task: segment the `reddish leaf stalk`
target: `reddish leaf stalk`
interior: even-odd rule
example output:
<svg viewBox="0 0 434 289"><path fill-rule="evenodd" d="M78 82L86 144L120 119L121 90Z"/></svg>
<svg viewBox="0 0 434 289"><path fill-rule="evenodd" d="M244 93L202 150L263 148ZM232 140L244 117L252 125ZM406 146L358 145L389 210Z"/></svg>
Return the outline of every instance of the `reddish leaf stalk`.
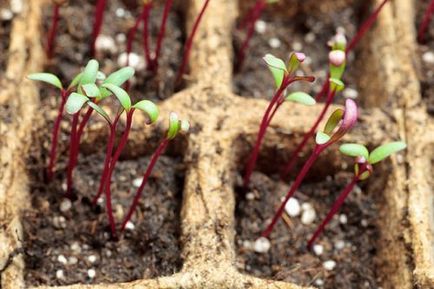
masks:
<svg viewBox="0 0 434 289"><path fill-rule="evenodd" d="M325 218L320 225L316 230L313 235L308 242L308 248L312 248L313 244L318 237L323 231L325 227L342 206L349 194L360 179L360 178L368 169L366 162L359 169L358 174L354 176L352 180L344 189L340 194Z"/></svg>
<svg viewBox="0 0 434 289"><path fill-rule="evenodd" d="M99 36L101 29L103 20L104 12L106 4L106 0L98 0L96 6L95 17L92 34L90 52L91 57L94 57L95 53L95 46L98 35Z"/></svg>
<svg viewBox="0 0 434 289"><path fill-rule="evenodd" d="M72 195L73 173L73 169L76 163L75 151L76 149L76 141L78 124L79 116L79 112L73 115L72 121L70 138L69 157L67 169L67 187L66 191L65 196L66 197L71 199L73 194Z"/></svg>
<svg viewBox="0 0 434 289"><path fill-rule="evenodd" d="M58 142L58 138L60 129L60 124L62 119L64 108L69 94L66 90L61 90L61 102L59 106L57 115L54 124L52 132L51 144L49 162L47 169L47 177L48 181L52 180L54 176L54 167L56 162L56 158Z"/></svg>
<svg viewBox="0 0 434 289"><path fill-rule="evenodd" d="M59 15L60 5L56 4L54 4L53 8L53 12L51 26L49 31L47 44L46 49L46 54L48 59L51 59L53 55L55 41L56 35L59 19Z"/></svg>
<svg viewBox="0 0 434 289"><path fill-rule="evenodd" d="M271 222L267 227L260 236L268 238L274 227L283 214L287 201L290 199L301 184L304 178L310 169L313 164L319 156L320 154L327 146L323 145L317 145L309 158L304 165L287 194L284 200L281 204L279 208L276 212Z"/></svg>
<svg viewBox="0 0 434 289"><path fill-rule="evenodd" d="M166 0L163 13L162 21L160 26L160 30L158 35L154 58L151 61L150 65L148 65L148 69L153 72L156 73L158 69L158 63L162 45L166 29L167 21L170 9L172 5L173 1L174 0Z"/></svg>
<svg viewBox="0 0 434 289"><path fill-rule="evenodd" d="M243 65L245 58L246 53L249 46L249 44L254 33L255 24L261 15L262 11L265 9L266 5L266 1L264 0L260 0L256 2L254 10L249 17L249 21L245 24L247 27L246 37L243 42L238 52L237 59L237 69L240 70Z"/></svg>
<svg viewBox="0 0 434 289"><path fill-rule="evenodd" d="M332 102L335 95L335 91L333 91L328 93L328 96L325 104L320 114L317 118L315 122L308 132L304 135L303 139L292 154L290 158L290 160L285 167L282 174L282 177L284 177L289 174L289 173L293 168L296 163L300 153L303 149L307 143L315 133L316 130L323 119L328 109Z"/></svg>
<svg viewBox="0 0 434 289"><path fill-rule="evenodd" d="M428 27L431 21L432 15L434 12L434 0L431 0L424 14L423 19L419 27L418 32L418 41L420 42L424 42L425 38L425 34Z"/></svg>
<svg viewBox="0 0 434 289"><path fill-rule="evenodd" d="M237 28L240 30L245 29L246 26L250 23L254 22L254 14L255 16L258 12L260 14L262 10L261 7L262 6L265 4L266 6L266 1L264 0L258 0L253 7L252 6L243 18L239 23Z"/></svg>
<svg viewBox="0 0 434 289"><path fill-rule="evenodd" d="M372 26L375 22L377 19L379 14L384 6L388 1L389 0L384 0L374 11L363 23L355 36L346 48L346 53L348 54L357 44L366 33Z"/></svg>
<svg viewBox="0 0 434 289"><path fill-rule="evenodd" d="M250 181L251 176L253 172L262 142L265 135L266 129L271 120L270 118L270 114L273 108L279 100L283 94L285 90L290 83L290 78L285 76L280 87L276 92L268 106L261 121L255 145L250 155L246 168L243 181L244 187L247 187Z"/></svg>
<svg viewBox="0 0 434 289"><path fill-rule="evenodd" d="M145 173L140 186L137 190L132 203L128 212L122 224L121 228L121 232L123 232L125 228L126 225L131 218L138 204L145 186L147 183L149 177L156 163L163 152L167 146L169 142L169 139L164 139L160 144L157 149L154 153L148 166Z"/></svg>
<svg viewBox="0 0 434 289"><path fill-rule="evenodd" d="M152 61L150 53L149 40L149 27L148 29L149 24L149 20L150 12L152 7L152 3L151 1L147 3L146 3L143 9L143 26L144 24L143 31L143 42L145 58L148 66L150 65Z"/></svg>
<svg viewBox="0 0 434 289"><path fill-rule="evenodd" d="M103 172L102 172L99 186L98 191L95 197L93 198L92 203L94 206L96 205L98 200L102 194L104 190L105 182L107 175L109 171L109 167L113 152L113 145L110 146L108 145L106 150L106 154L104 162ZM108 137L108 144L110 144L111 140L112 137L113 139L113 143L116 134L116 130L117 124L121 115L119 112L111 125L110 123L110 134Z"/></svg>
<svg viewBox="0 0 434 289"><path fill-rule="evenodd" d="M184 73L187 64L189 59L190 54L193 41L200 23L203 16L205 12L210 0L205 0L205 1L200 12L197 17L194 23L190 34L185 44L183 56L180 68L177 75L175 83L179 84Z"/></svg>

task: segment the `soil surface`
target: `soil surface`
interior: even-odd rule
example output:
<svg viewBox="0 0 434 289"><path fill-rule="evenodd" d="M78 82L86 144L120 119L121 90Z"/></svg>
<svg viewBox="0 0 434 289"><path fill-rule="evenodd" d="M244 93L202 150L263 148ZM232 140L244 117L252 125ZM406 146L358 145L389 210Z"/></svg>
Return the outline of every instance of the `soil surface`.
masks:
<svg viewBox="0 0 434 289"><path fill-rule="evenodd" d="M355 34L359 21L363 19L367 8L366 1L353 0L343 6L326 13L318 13L302 5L312 6L311 0L298 4L285 2L283 7L275 9L270 5L262 14L260 20L256 25L255 33L251 40L242 70L235 74L233 86L236 94L258 98L271 98L274 92L274 82L270 73L262 59L265 54L270 53L286 61L292 51L302 51L308 56L300 68L305 75L312 75L317 78L313 85L297 83L291 85L291 89L296 90L302 89L309 93L314 94L320 91L328 70L328 54L330 50L326 43L336 34L337 29L344 31L348 41ZM357 91L357 69L353 68L355 54L351 53L348 60L347 69L343 77L346 87ZM244 31L234 29L234 45L236 53L245 37ZM286 12L291 15L281 14L292 9L298 9L294 13ZM344 94L351 95L351 91L347 90ZM342 102L341 97L336 102ZM298 5L302 7L291 8ZM331 0L326 3L333 3Z"/></svg>
<svg viewBox="0 0 434 289"><path fill-rule="evenodd" d="M379 193L381 189L375 192L366 190L366 183L363 183L350 194L341 210L329 224L323 234L317 239L316 244L321 246L323 250L322 254L311 252L306 248L308 239L323 219L340 192L351 179L352 174L348 169L331 175L319 182L313 182L308 179L294 196L299 202L301 209L300 215L294 217L284 214L286 221L280 220L270 237L271 247L267 253L256 253L253 247L254 242L260 235L266 224L272 217L282 198L289 188L287 183L283 183L257 171L253 174L249 190L244 193L238 188L236 215L237 222L236 226L237 234L236 239L238 258L237 262L239 269L253 275L287 281L306 286L311 285L321 288L379 288L379 278L376 274L377 269L375 265L376 247L376 241L379 237L379 230L376 226L376 222L379 202L373 196ZM310 206L314 208L316 216L312 223L302 224L303 207ZM331 266L335 261L335 267L331 270L324 267Z"/></svg>
<svg viewBox="0 0 434 289"><path fill-rule="evenodd" d="M58 164L58 174L52 183L45 185L43 181L44 164L40 161L43 157L35 155L36 149L29 163L33 177L31 191L32 207L23 214L25 258L26 269L24 274L28 285L60 285L80 283L115 283L172 274L181 268L179 236L180 232L180 223L179 218L184 170L179 158L162 156L155 167L143 194L140 204L132 219L133 228L128 228L118 242L112 241L110 237L104 199L100 200L99 205L94 209L90 204L90 200L97 191L104 154L101 152L81 157L74 177L77 200L71 204L68 200L62 197L65 187L65 158L61 158ZM117 164L112 184L113 206L118 225L126 213L149 160L148 156L130 160L123 160Z"/></svg>
<svg viewBox="0 0 434 289"><path fill-rule="evenodd" d="M421 83L422 95L423 100L427 106L427 112L432 116L434 116L434 23L432 20L425 34L425 42L418 45L419 54L421 58L419 69L418 68L419 79ZM430 1L426 0L416 1L416 27L417 31L422 20L425 12L428 6Z"/></svg>
<svg viewBox="0 0 434 289"><path fill-rule="evenodd" d="M146 98L155 101L170 97L174 90L173 82L182 57L183 41L183 19L175 4L169 14L164 40L160 57L158 75L147 72L142 43L143 23L139 26L130 58L130 65L137 69L134 79L131 83L130 93L133 100ZM59 26L55 48L54 57L46 70L56 74L65 82L70 82L72 79L87 62L90 56L90 41L92 32L94 13L94 1L78 0L71 0L68 6L61 7ZM104 73L108 74L126 65L120 58L126 59L126 55L120 56L125 53L128 32L135 22L137 17L141 12L141 7L137 6L138 1L116 0L108 1L104 16L104 22L100 36L100 45L97 44L96 59L100 61L101 69ZM163 3L157 1L153 7L150 19L150 34L149 41L151 48L151 52L155 51L155 45L160 26L163 8ZM48 31L51 23L52 13L51 7L47 7L44 11L44 16L46 20L44 24L44 30Z"/></svg>
<svg viewBox="0 0 434 289"><path fill-rule="evenodd" d="M4 4L0 4L0 40L1 38L0 45L0 79L5 72L8 56L8 51L10 39L10 34L12 21L13 17L13 13L5 2Z"/></svg>

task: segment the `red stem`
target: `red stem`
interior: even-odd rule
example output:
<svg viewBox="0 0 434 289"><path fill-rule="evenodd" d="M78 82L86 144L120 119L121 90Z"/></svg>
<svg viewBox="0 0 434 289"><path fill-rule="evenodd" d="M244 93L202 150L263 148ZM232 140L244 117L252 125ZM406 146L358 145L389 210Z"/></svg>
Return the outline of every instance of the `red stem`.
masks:
<svg viewBox="0 0 434 289"><path fill-rule="evenodd" d="M51 144L49 162L47 169L47 177L48 181L52 180L54 176L54 168L56 161L57 148L58 144L58 139L60 128L60 124L62 119L64 108L65 105L67 100L68 94L68 92L64 90L61 90L61 102L59 106L57 115L53 126Z"/></svg>
<svg viewBox="0 0 434 289"><path fill-rule="evenodd" d="M287 194L284 200L281 204L279 208L276 212L272 220L272 221L262 233L261 236L268 238L274 227L282 215L286 204L289 199L290 199L301 184L304 178L310 169L313 164L316 160L321 152L325 147L323 146L316 146L313 152L309 158L304 165Z"/></svg>
<svg viewBox="0 0 434 289"><path fill-rule="evenodd" d="M148 29L149 23L149 17L152 6L152 2L147 2L149 3L146 3L143 9L143 21L144 25L143 30L143 40L144 52L146 60L148 66L151 65L152 60L150 55L149 40L149 27Z"/></svg>
<svg viewBox="0 0 434 289"><path fill-rule="evenodd" d="M112 235L113 238L116 238L116 227L113 212L110 191L106 192L106 208L109 222ZM106 164L108 164L110 159L110 156L114 146L114 142L116 133L116 127L113 123L110 127L110 134L106 152L105 165L104 170L106 170Z"/></svg>
<svg viewBox="0 0 434 289"><path fill-rule="evenodd" d="M266 6L266 2L264 1L258 1L256 6L257 6L254 12L251 17L250 26L248 26L246 37L243 42L241 47L238 52L237 59L238 63L237 64L237 70L239 71L243 65L245 59L245 55L252 37L253 37L255 25L256 22L259 18L262 12L265 8Z"/></svg>
<svg viewBox="0 0 434 289"><path fill-rule="evenodd" d="M133 202L122 224L121 228L121 232L123 232L127 223L131 218L138 204L145 186L150 175L158 159L167 146L168 142L169 144L169 139L164 139L160 144L157 149L154 153L148 166L145 173L140 186L137 190L133 200Z"/></svg>
<svg viewBox="0 0 434 289"><path fill-rule="evenodd" d="M148 66L148 69L156 73L158 69L158 62L165 33L166 29L166 26L169 13L171 7L173 2L173 0L166 0L163 15L159 33L158 35L155 53L155 55L151 62L151 65Z"/></svg>
<svg viewBox="0 0 434 289"><path fill-rule="evenodd" d="M250 155L246 168L243 181L244 187L247 187L250 181L251 176L253 172L259 152L267 127L271 120L269 117L271 111L281 97L281 96L291 81L286 77L282 80L282 84L276 92L268 106L262 118L254 148L253 149Z"/></svg>
<svg viewBox="0 0 434 289"><path fill-rule="evenodd" d="M260 7L265 4L266 6L266 1L262 0L257 0L254 6L251 8L249 10L243 18L239 23L237 28L240 30L245 29L245 28L249 23L254 22L253 17L254 19L254 15L255 15L260 11Z"/></svg>
<svg viewBox="0 0 434 289"><path fill-rule="evenodd" d="M94 57L95 53L95 46L96 40L100 33L102 25L105 7L106 5L106 0L98 0L96 5L95 18L94 24L93 27L91 43L90 52L91 57Z"/></svg>
<svg viewBox="0 0 434 289"><path fill-rule="evenodd" d="M189 36L185 44L183 56L180 68L177 75L175 83L179 84L184 73L186 66L188 62L194 37L196 33L202 18L205 12L210 0L205 0L205 2L202 8L193 25L193 27Z"/></svg>
<svg viewBox="0 0 434 289"><path fill-rule="evenodd" d="M132 27L128 33L126 48L127 58L127 62L126 64L128 67L129 63L129 55L131 52L132 48L132 44L134 40L135 36L137 32L138 27L140 23L143 19L143 16L145 12L145 7L147 6L144 6L144 7L141 14L138 16L133 27Z"/></svg>
<svg viewBox="0 0 434 289"><path fill-rule="evenodd" d="M431 21L432 15L434 12L434 0L431 0L424 14L423 19L419 27L418 32L418 41L420 42L424 42L425 38L425 34L428 27Z"/></svg>
<svg viewBox="0 0 434 289"><path fill-rule="evenodd" d="M76 163L75 150L76 150L77 140L77 130L79 117L80 113L78 112L73 115L72 121L70 138L69 157L67 171L67 189L65 195L65 197L72 199L73 174L73 169Z"/></svg>
<svg viewBox="0 0 434 289"><path fill-rule="evenodd" d="M356 35L351 41L349 45L348 45L346 49L346 53L349 53L357 44L369 29L370 29L377 19L379 14L381 11L383 7L388 1L389 0L384 0L374 11L362 24Z"/></svg>
<svg viewBox="0 0 434 289"><path fill-rule="evenodd" d="M53 13L51 25L48 36L48 39L46 49L46 54L48 59L51 59L53 55L55 41L56 35L59 19L59 15L60 5L54 4L53 9Z"/></svg>
<svg viewBox="0 0 434 289"><path fill-rule="evenodd" d="M296 163L300 153L311 138L314 134L317 128L324 117L327 111L333 100L335 93L335 91L331 91L333 92L329 92L326 102L320 114L317 118L315 122L308 132L304 135L302 142L300 143L292 154L290 158L290 160L285 167L282 173L282 177L284 177L289 174L289 173L293 168Z"/></svg>
<svg viewBox="0 0 434 289"><path fill-rule="evenodd" d="M97 204L98 200L104 191L105 183L109 170L109 166L111 161L113 150L113 144L111 147L107 146L106 154L104 162L104 167L102 172L99 186L97 194L93 197L92 203L94 206ZM110 129L114 131L114 135L113 138L115 138L117 124L120 118L121 114L122 113L118 113L115 119L111 125L110 123ZM110 135L109 138L108 145L110 142Z"/></svg>
<svg viewBox="0 0 434 289"><path fill-rule="evenodd" d="M354 177L351 182L344 189L338 197L337 199L328 213L326 217L322 222L308 242L308 248L312 248L313 243L314 243L317 238L323 231L325 227L336 213L337 213L340 208L349 194L351 192L358 181L359 180L358 176L354 176Z"/></svg>
<svg viewBox="0 0 434 289"><path fill-rule="evenodd" d="M316 94L315 99L317 102L321 100L323 97L325 95L329 93L329 83L330 73L328 73L325 81L324 82L322 87L320 91Z"/></svg>

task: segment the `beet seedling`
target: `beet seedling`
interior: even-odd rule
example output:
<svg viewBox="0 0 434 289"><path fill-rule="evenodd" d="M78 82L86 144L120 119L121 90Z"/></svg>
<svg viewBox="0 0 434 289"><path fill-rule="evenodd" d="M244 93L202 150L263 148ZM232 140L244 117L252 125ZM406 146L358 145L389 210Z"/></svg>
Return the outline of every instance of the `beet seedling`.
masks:
<svg viewBox="0 0 434 289"><path fill-rule="evenodd" d="M425 34L428 27L431 21L432 15L434 12L434 0L431 0L428 6L425 11L423 18L418 30L418 41L420 42L424 42L425 38Z"/></svg>
<svg viewBox="0 0 434 289"><path fill-rule="evenodd" d="M323 131L318 132L315 139L316 144L312 153L302 168L285 197L279 208L276 212L271 222L263 232L261 236L264 238L268 238L277 222L281 217L287 203L301 184L304 178L321 153L327 148L342 138L356 123L358 115L358 111L356 103L352 99L347 99L345 105L345 109L336 109L330 116ZM331 82L331 88L335 90L335 84Z"/></svg>
<svg viewBox="0 0 434 289"><path fill-rule="evenodd" d="M345 50L345 54L347 55L353 50L363 37L370 29L372 26L376 21L380 13L385 5L389 0L384 0L369 16L361 25L356 34L351 40L349 44L346 48ZM329 84L326 80L323 85L321 90L316 94L315 99L317 101L321 100L321 98L329 92ZM329 75L326 77L328 78L331 76Z"/></svg>
<svg viewBox="0 0 434 289"><path fill-rule="evenodd" d="M268 54L263 58L271 72L273 76L277 89L264 114L261 122L254 147L251 153L247 164L243 181L244 183L244 187L247 187L254 169L259 152L260 147L268 127L271 121L278 109L284 102L284 100L301 103L307 105L311 105L315 104L315 100L309 95L303 92L297 92L286 95L286 90L290 84L296 81L304 81L313 82L315 77L307 76L295 76L295 72L298 68L300 64L304 61L305 57L304 53L294 52L290 56L289 64L287 65L280 59Z"/></svg>
<svg viewBox="0 0 434 289"><path fill-rule="evenodd" d="M254 6L249 11L241 22L240 21L239 29L247 29L245 38L238 52L237 59L237 64L238 70L241 70L249 44L254 33L255 24L260 17L264 9L266 8L267 4L277 3L280 0L257 0Z"/></svg>
<svg viewBox="0 0 434 289"><path fill-rule="evenodd" d="M54 173L54 168L56 161L57 154L58 138L60 129L60 125L62 118L64 109L67 99L69 95L75 88L77 84L77 81L72 81L68 88L64 89L62 84L60 80L56 75L49 73L34 73L27 76L28 79L33 80L41 81L49 84L59 89L61 98L57 114L52 131L51 135L51 146L49 155L49 159L47 169L47 180L50 181L53 179Z"/></svg>
<svg viewBox="0 0 434 289"><path fill-rule="evenodd" d="M104 83L100 89L92 85L88 85L88 89L93 97L102 91L106 90L113 94L119 101L121 106L113 121L111 119L107 113L87 96L79 93L73 93L68 99L66 106L67 113L77 115L85 103L89 106L105 119L109 127L110 131L108 138L105 159L98 192L93 201L95 203L104 191L105 192L107 213L111 231L113 238L116 238L116 228L111 201L111 178L116 164L124 147L125 147L132 124L133 114L136 109L143 111L147 114L149 120L148 124L154 123L157 119L159 114L158 107L152 102L148 100L142 100L133 105L127 92L121 88L111 83ZM126 116L126 126L114 154L113 155L116 133L116 127L119 120L125 110Z"/></svg>
<svg viewBox="0 0 434 289"><path fill-rule="evenodd" d="M344 88L342 83L341 78L344 72L346 64L346 55L345 51L347 42L346 41L345 36L341 34L337 34L331 42L332 48L331 52L329 54L329 72L330 78L327 82L327 86L328 94L325 104L321 112L312 126L308 132L304 135L303 139L293 152L288 163L283 170L282 177L286 176L292 169L294 165L295 165L300 153L307 143L311 138L314 134L317 128L324 117L329 107L332 103L336 93L336 90L329 90L330 82L337 84L333 87L339 88L341 90Z"/></svg>
<svg viewBox="0 0 434 289"><path fill-rule="evenodd" d="M127 214L124 219L121 226L121 232L123 232L128 222L131 218L138 204L143 191L147 183L149 177L156 163L161 155L164 151L170 141L176 137L179 132L187 132L189 129L189 122L184 120L180 120L176 113L172 112L169 117L169 125L167 133L164 139L160 143L156 150L152 156L149 164L145 172L141 183L135 194L132 204L129 209Z"/></svg>
<svg viewBox="0 0 434 289"><path fill-rule="evenodd" d="M308 242L308 247L311 248L314 242L323 231L325 227L332 218L338 211L351 191L352 191L355 185L360 181L364 181L372 175L373 171L372 165L378 163L392 154L397 152L406 148L406 144L401 141L380 145L370 153L365 146L358 144L350 143L341 145L339 149L343 154L353 157L355 157L354 176L351 182L345 187L336 200L327 215Z"/></svg>

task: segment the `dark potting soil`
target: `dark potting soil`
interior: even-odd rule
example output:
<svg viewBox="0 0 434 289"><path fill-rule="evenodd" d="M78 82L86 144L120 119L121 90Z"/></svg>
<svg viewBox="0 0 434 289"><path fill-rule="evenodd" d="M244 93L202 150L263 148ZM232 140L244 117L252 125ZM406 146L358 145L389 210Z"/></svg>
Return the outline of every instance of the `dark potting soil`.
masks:
<svg viewBox="0 0 434 289"><path fill-rule="evenodd" d="M139 205L131 220L133 226L126 230L118 242L111 240L103 198L95 209L90 204L90 200L97 191L104 156L102 152L80 157L79 164L74 175L75 187L78 199L71 204L64 198L66 161L63 157L58 164L58 173L55 180L46 186L43 181L44 165L41 156L32 154L29 164L33 177L31 191L32 207L23 213L25 261L26 266L25 275L26 283L30 285L60 285L80 283L115 283L172 274L181 268L179 236L180 232L180 223L179 219L184 169L179 158L162 156L155 167L144 191ZM113 209L118 226L130 205L137 186L137 181L141 179L149 161L149 156L120 161L117 165L112 184Z"/></svg>
<svg viewBox="0 0 434 289"><path fill-rule="evenodd" d="M296 217L290 217L285 213L285 220L280 220L270 237L271 247L267 253L256 253L253 248L254 242L260 235L266 224L272 217L279 204L281 199L289 189L288 184L277 181L262 173L255 172L252 177L250 187L246 193L238 189L236 213L236 241L238 257L237 264L240 270L256 276L276 279L295 283L299 285L310 285L320 288L379 288L379 278L376 274L375 258L376 254L376 241L380 235L376 223L378 208L377 192L368 191L364 182L350 194L341 210L328 225L322 235L317 239L316 244L323 246L323 254L317 254L306 249L308 239L323 219L340 192L351 179L352 173L347 170L338 172L319 182L306 181L294 197L299 201L303 213L303 207L310 206L314 208L316 216L313 222L309 224L303 224L301 220L301 214ZM334 262L336 265L332 270L324 268Z"/></svg>
<svg viewBox="0 0 434 289"><path fill-rule="evenodd" d="M182 57L183 41L183 22L181 14L174 5L169 15L159 61L159 73L155 76L146 69L146 62L144 57L142 41L143 23L139 26L132 51L136 56L130 56L130 65L135 66L136 71L134 79L131 83L130 94L133 100L143 99L144 98L156 101L170 97L174 91L174 79ZM90 43L94 17L95 1L71 0L67 6L61 7L59 25L55 47L54 57L46 70L56 74L65 82L70 82L72 79L87 62L90 56ZM133 25L142 8L136 4L141 1L113 0L115 1L107 1L102 29L100 36L101 49L96 51L96 59L100 61L101 69L104 73L108 74L126 65L120 58L126 58L125 52L128 32ZM155 51L155 47L163 10L163 3L156 1L151 12L149 42L151 46L151 52ZM47 6L44 10L44 31L48 31L51 24L52 8Z"/></svg>
<svg viewBox="0 0 434 289"><path fill-rule="evenodd" d="M5 72L8 56L8 51L10 40L10 35L11 29L12 19L0 19L0 74L0 78L2 77ZM4 14L5 13L12 13L12 12L7 5L0 4L0 10L2 10Z"/></svg>
<svg viewBox="0 0 434 289"><path fill-rule="evenodd" d="M432 20L425 34L425 43L419 43L418 47L418 51L421 58L420 64L421 64L418 70L418 75L421 85L422 99L426 104L428 113L432 116L434 116L434 23ZM416 1L416 31L418 31L420 23L421 23L425 12L428 6L430 1L426 0Z"/></svg>
<svg viewBox="0 0 434 289"><path fill-rule="evenodd" d="M327 45L328 41L336 34L337 29L344 30L348 41L354 36L357 30L359 21L364 20L369 1L350 0L348 4L340 6L334 10L326 13L310 12L309 8L304 6L312 5L312 1L301 1L300 4L284 2L281 8L274 9L270 3L259 19L266 25L262 32L256 28L247 51L245 61L241 71L235 73L233 85L236 94L258 98L271 98L275 89L273 79L262 58L265 54L270 53L286 61L292 51L300 51L306 54L307 58L300 67L304 75L312 75L317 78L313 85L297 83L291 84L291 90L297 90L302 89L314 95L320 90L328 71L328 54L330 49ZM355 52L349 55L346 71L343 78L347 88L357 90L357 69L354 65ZM235 62L238 49L245 38L245 32L234 28ZM325 1L333 5L343 1ZM297 8L297 13L285 12ZM342 102L342 97L337 97L337 102ZM253 3L248 6L252 7Z"/></svg>

